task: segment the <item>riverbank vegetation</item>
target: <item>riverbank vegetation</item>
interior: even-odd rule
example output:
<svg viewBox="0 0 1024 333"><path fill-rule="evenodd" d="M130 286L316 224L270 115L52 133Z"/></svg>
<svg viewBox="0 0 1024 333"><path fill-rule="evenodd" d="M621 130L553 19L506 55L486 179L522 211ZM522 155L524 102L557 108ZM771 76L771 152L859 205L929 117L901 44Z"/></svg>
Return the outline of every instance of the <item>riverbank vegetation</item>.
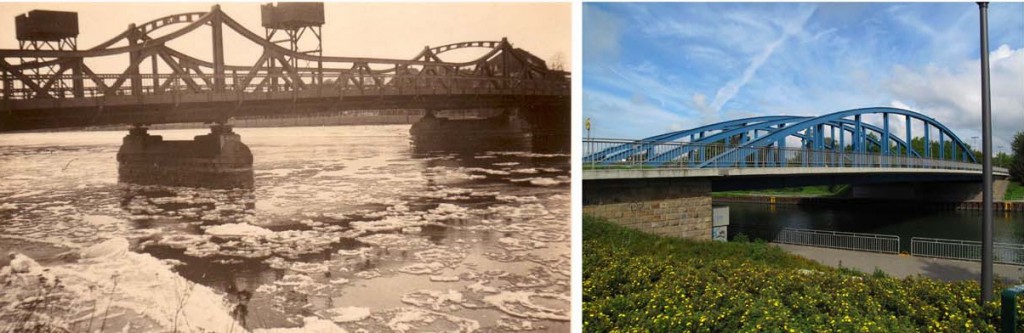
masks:
<svg viewBox="0 0 1024 333"><path fill-rule="evenodd" d="M1009 201L1020 200L1024 200L1024 186L1019 182L1011 181L1006 191L1005 195L1004 200Z"/></svg>
<svg viewBox="0 0 1024 333"><path fill-rule="evenodd" d="M1024 131L1015 134L1014 138L1011 145L1012 156L1010 157L1007 168L1009 168L1010 178L1018 183L1018 185L1024 183Z"/></svg>
<svg viewBox="0 0 1024 333"><path fill-rule="evenodd" d="M995 332L999 323L998 295L993 296L994 301L981 306L976 301L980 291L977 281L944 282L921 277L897 279L878 271L871 275L845 269L833 269L785 252L771 244L744 242L719 243L694 241L650 235L627 229L597 218L583 217L583 310L584 332L602 332L619 330L667 332Z"/></svg>

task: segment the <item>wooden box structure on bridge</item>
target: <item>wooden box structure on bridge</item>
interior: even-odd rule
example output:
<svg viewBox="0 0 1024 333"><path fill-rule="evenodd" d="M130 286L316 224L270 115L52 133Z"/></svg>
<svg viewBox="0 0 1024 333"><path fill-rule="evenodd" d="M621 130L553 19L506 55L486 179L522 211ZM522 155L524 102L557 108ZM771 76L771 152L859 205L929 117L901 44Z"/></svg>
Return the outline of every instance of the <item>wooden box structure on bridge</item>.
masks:
<svg viewBox="0 0 1024 333"><path fill-rule="evenodd" d="M75 38L79 35L78 16L76 12L72 12L41 10L33 10L25 14L20 15L15 18L16 34L16 38L20 41L61 41L65 39Z"/></svg>
<svg viewBox="0 0 1024 333"><path fill-rule="evenodd" d="M261 6L262 27L274 29L294 30L306 27L320 26L325 24L324 3L304 2L267 4Z"/></svg>
<svg viewBox="0 0 1024 333"><path fill-rule="evenodd" d="M324 4L320 2L295 2L293 3L269 3L261 6L261 23L265 30L265 39L270 42L292 51L309 55L322 56L322 35L321 26L325 23ZM316 64L316 84L323 84L323 79L322 75L323 67L322 61L318 60ZM285 63L275 64L275 60L271 59L267 64L267 71L274 71L277 66L285 67ZM310 46L308 42L302 42L307 31L311 32L314 45ZM289 58L288 63L293 69L299 67L299 61L295 58ZM274 86L277 86L277 78L273 78ZM279 31L284 34L283 38L277 35ZM300 46L304 43L308 46Z"/></svg>

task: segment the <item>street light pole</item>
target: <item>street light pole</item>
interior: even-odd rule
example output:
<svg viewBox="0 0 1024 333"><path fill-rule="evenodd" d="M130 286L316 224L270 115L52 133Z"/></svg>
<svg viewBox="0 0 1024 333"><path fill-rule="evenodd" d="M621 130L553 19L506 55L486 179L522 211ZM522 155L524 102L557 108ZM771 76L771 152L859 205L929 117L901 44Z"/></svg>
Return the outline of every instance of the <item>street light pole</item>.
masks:
<svg viewBox="0 0 1024 333"><path fill-rule="evenodd" d="M982 101L982 134L983 156L983 208L981 290L981 296L979 301L982 305L990 299L992 293L993 245L992 206L993 202L992 185L993 180L992 171L992 153L991 116L988 37L987 20L988 2L978 2L980 15L981 61Z"/></svg>

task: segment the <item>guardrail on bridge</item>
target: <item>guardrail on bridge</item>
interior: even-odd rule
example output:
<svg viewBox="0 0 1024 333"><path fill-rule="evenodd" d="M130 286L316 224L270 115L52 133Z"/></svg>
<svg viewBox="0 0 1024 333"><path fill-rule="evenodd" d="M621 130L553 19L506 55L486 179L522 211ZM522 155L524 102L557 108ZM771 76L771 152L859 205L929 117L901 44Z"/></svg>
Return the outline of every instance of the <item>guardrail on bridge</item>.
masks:
<svg viewBox="0 0 1024 333"><path fill-rule="evenodd" d="M585 169L645 169L660 168L683 169L716 168L782 168L786 167L869 168L903 168L982 171L982 164L932 158L909 157L902 153L891 153L886 155L879 152L859 153L850 151L818 150L805 147L738 147L719 144L696 144L685 142L672 142L652 143L633 140L595 139L583 139L583 165ZM729 154L746 157L736 160L723 160L715 157ZM639 153L624 147L636 147ZM1004 169L995 167L996 171L1008 172Z"/></svg>

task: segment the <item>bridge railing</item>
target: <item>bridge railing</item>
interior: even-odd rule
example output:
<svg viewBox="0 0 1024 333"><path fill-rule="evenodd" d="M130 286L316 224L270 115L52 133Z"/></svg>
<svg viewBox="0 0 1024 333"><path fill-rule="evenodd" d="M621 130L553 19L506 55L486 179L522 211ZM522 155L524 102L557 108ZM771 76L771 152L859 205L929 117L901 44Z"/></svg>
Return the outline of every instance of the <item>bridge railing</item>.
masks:
<svg viewBox="0 0 1024 333"><path fill-rule="evenodd" d="M872 234L800 229L793 229L788 228L780 230L773 241L779 243L821 247L850 250L897 254L899 253L900 237L893 235Z"/></svg>
<svg viewBox="0 0 1024 333"><path fill-rule="evenodd" d="M583 142L583 163L585 168L595 169L606 168L677 168L687 169L710 168L805 168L814 167L837 168L899 168L965 170L979 171L983 167L979 164L952 160L915 157L908 157L905 152L885 154L878 152L861 153L849 151L818 150L807 147L738 147L719 144L692 144L684 142L668 142L654 143L632 140L590 139Z"/></svg>
<svg viewBox="0 0 1024 333"><path fill-rule="evenodd" d="M222 76L210 74L139 74L140 87L133 87L131 79L122 74L73 75L66 73L58 75L23 75L21 80L6 75L1 81L0 100L25 100L41 98L93 98L109 96L118 96L203 93L218 92L253 93L291 91L314 91L321 95L336 95L340 94L357 95L375 94L386 95L440 95L491 94L498 93L508 95L569 95L571 90L569 81L565 75L557 75L550 78L488 77L452 74L447 75L375 73L327 72L322 74L314 72L304 72L294 75L275 74L267 71L260 71L250 76L246 73L230 72ZM224 89L216 91L215 82L218 78L224 80ZM25 80L33 82L36 87L25 84Z"/></svg>
<svg viewBox="0 0 1024 333"><path fill-rule="evenodd" d="M981 261L982 247L981 242L975 241L914 237L911 240L911 247L912 255L917 256L959 260L976 261ZM1024 244L1005 243L993 242L993 261L997 263L1016 265L1024 265Z"/></svg>

